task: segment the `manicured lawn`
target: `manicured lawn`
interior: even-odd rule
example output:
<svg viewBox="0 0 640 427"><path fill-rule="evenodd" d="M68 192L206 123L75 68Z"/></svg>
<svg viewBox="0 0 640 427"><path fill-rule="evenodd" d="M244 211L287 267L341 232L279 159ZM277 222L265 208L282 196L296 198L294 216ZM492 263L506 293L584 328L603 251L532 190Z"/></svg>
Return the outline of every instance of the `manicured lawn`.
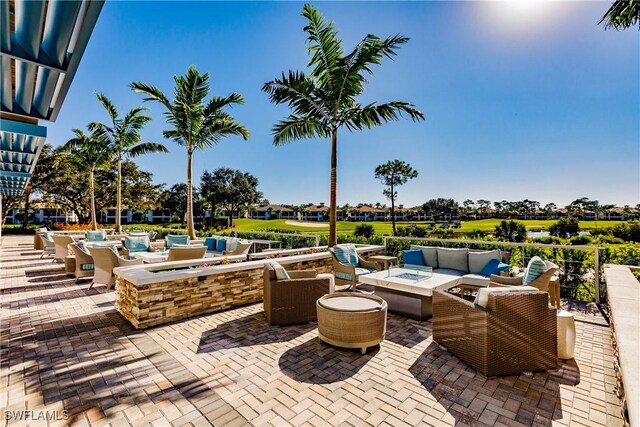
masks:
<svg viewBox="0 0 640 427"><path fill-rule="evenodd" d="M328 234L328 223L319 223L313 222L309 224L327 224L327 227L321 228L310 226L307 227L287 224L285 220L265 220L243 219L234 219L235 230L242 231L253 231L269 229L276 229L285 231L295 231L307 234ZM473 221L463 221L461 228L455 231L468 232L475 230L487 232L493 231L498 224L500 223L501 219L485 219ZM557 220L521 220L529 230L546 230ZM378 235L391 235L392 226L391 222L370 221L366 223L373 225ZM338 224L338 233L352 233L360 222L352 222L340 221ZM597 221L597 228L607 228L623 222L624 221ZM596 228L596 221L580 221L580 227L585 230ZM410 222L399 222L396 226L404 226ZM424 222L417 222L418 225L424 225Z"/></svg>

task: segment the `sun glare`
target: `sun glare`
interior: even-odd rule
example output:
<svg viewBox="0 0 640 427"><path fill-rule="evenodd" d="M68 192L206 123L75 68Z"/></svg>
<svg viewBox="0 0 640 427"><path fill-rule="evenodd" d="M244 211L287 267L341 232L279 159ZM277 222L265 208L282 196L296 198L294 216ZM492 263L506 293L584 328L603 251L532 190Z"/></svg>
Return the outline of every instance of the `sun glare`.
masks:
<svg viewBox="0 0 640 427"><path fill-rule="evenodd" d="M480 13L494 30L501 32L519 32L536 31L550 21L554 20L559 16L563 6L563 2L528 0L510 0L506 1L484 2L478 4Z"/></svg>

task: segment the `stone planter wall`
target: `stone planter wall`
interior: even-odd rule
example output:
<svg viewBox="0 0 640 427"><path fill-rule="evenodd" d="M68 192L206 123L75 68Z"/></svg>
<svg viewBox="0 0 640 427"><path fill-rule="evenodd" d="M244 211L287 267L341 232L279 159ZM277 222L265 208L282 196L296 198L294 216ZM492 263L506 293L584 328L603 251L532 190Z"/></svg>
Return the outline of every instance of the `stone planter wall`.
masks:
<svg viewBox="0 0 640 427"><path fill-rule="evenodd" d="M132 267L116 272L116 308L135 328L139 329L227 309L234 307L262 301L263 295L263 276L264 264L273 260L262 260L252 262L209 267L197 274L184 269L184 277L176 277L176 271L171 274L142 272L148 274L154 274L157 280L150 283L148 279L136 281L136 273L145 267ZM302 270L314 268L319 273L333 273L333 262L329 253L322 253L284 258L276 260L283 264L287 270ZM382 254L384 247L372 247L366 251L367 255ZM163 281L163 275L171 276Z"/></svg>

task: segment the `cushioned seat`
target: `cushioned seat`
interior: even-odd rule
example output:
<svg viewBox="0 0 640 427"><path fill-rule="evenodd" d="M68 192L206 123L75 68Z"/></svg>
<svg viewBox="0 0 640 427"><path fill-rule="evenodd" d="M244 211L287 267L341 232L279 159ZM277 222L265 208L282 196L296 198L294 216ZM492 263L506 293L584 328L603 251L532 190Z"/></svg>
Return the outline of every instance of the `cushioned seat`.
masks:
<svg viewBox="0 0 640 427"><path fill-rule="evenodd" d="M434 269L433 271L434 273L445 274L457 277L462 277L465 273L465 272L457 270L445 268L440 268L438 269Z"/></svg>
<svg viewBox="0 0 640 427"><path fill-rule="evenodd" d="M487 287L489 283L489 277L479 274L465 274L460 278L459 284L464 285L468 285L478 287Z"/></svg>
<svg viewBox="0 0 640 427"><path fill-rule="evenodd" d="M362 275L371 273L376 271L377 270L364 268L356 267L355 266L355 270L356 282L358 277ZM339 271L338 270L335 274L336 278L342 279L347 281L351 281L353 277L350 273L343 272Z"/></svg>

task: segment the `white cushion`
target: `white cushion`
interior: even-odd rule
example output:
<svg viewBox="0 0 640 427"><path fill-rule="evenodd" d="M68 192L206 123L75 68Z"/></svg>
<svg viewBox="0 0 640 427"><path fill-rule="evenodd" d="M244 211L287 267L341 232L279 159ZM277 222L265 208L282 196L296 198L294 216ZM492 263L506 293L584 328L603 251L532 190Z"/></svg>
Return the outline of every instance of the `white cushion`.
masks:
<svg viewBox="0 0 640 427"><path fill-rule="evenodd" d="M509 287L504 287L482 288L478 290L476 298L474 302L475 304L485 308L487 307L489 295L498 293L521 292L529 291L530 292L536 292L540 291L537 288L528 286L507 286Z"/></svg>
<svg viewBox="0 0 640 427"><path fill-rule="evenodd" d="M239 243L239 239L232 237L228 238L227 239L226 251L230 252L234 251L237 247Z"/></svg>
<svg viewBox="0 0 640 427"><path fill-rule="evenodd" d="M437 247L422 246L416 245L411 245L410 248L412 250L422 250L423 258L425 262L425 265L434 268L438 268L438 258Z"/></svg>
<svg viewBox="0 0 640 427"><path fill-rule="evenodd" d="M276 277L279 280L290 280L290 277L285 269L276 261L272 261L269 263L270 267L274 270Z"/></svg>
<svg viewBox="0 0 640 427"><path fill-rule="evenodd" d="M438 263L439 268L458 270L469 274L468 255L468 248L445 248L437 247Z"/></svg>
<svg viewBox="0 0 640 427"><path fill-rule="evenodd" d="M485 276L478 274L465 274L460 278L459 285L468 285L480 287L485 287L489 285L490 279Z"/></svg>
<svg viewBox="0 0 640 427"><path fill-rule="evenodd" d="M468 255L468 259L469 273L475 274L480 273L490 260L495 259L499 261L502 259L500 250L493 250L489 251L476 252L470 251Z"/></svg>

